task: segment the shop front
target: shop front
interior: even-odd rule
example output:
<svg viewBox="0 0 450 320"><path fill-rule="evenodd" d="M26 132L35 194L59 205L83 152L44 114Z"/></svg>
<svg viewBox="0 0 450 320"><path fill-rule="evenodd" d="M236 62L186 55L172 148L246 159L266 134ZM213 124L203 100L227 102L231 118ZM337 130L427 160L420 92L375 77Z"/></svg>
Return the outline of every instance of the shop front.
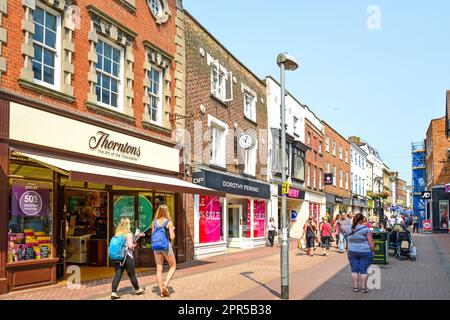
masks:
<svg viewBox="0 0 450 320"><path fill-rule="evenodd" d="M286 197L286 221L289 228L289 237L294 238L300 238L303 231L303 225L307 218L307 215L302 215L302 209L305 202L305 198L306 192L300 187L291 187ZM277 201L278 207L278 218L279 224L277 225L277 229L281 229L281 211L282 205L281 201L282 193L282 186L278 184L277 189L277 193L278 197Z"/></svg>
<svg viewBox="0 0 450 320"><path fill-rule="evenodd" d="M432 219L433 231L436 233L448 233L450 228L449 223L450 197L450 186L440 186L438 187L433 187L432 190Z"/></svg>
<svg viewBox="0 0 450 320"><path fill-rule="evenodd" d="M186 248L182 194L187 193L205 194L219 197L222 193L186 182L179 176L179 151L170 143L153 141L139 135L117 130L93 121L84 121L72 113L60 114L50 112L41 106L30 106L8 101L0 101L3 119L0 128L8 130L0 142L1 186L0 231L1 243L6 245L1 247L0 293L32 288L56 283L57 279L65 279L68 265L79 266L81 281L110 276L111 270L107 250L109 243L121 218L129 218L132 224L132 232L138 229L146 234L139 242L135 255L138 266L154 266L149 230L156 211L161 204L168 205L176 228L176 240L174 247L178 262L186 262Z"/></svg>
<svg viewBox="0 0 450 320"><path fill-rule="evenodd" d="M350 212L351 204L351 199L331 194L326 194L326 205L327 215L329 218L333 218L337 216L339 214L345 213L349 213Z"/></svg>
<svg viewBox="0 0 450 320"><path fill-rule="evenodd" d="M211 197L199 195L194 195L194 242L195 258L203 258L209 256L226 253L228 248L251 248L265 245L267 236L268 211L272 212L268 208L268 201L270 197L270 185L262 182L229 174L203 169L196 169L193 175L193 182L198 185L224 193L223 197Z"/></svg>
<svg viewBox="0 0 450 320"><path fill-rule="evenodd" d="M364 216L368 216L368 203L367 199L365 199L359 196L353 196L355 197L351 198L351 210L353 213L354 214L360 213L364 215Z"/></svg>
<svg viewBox="0 0 450 320"><path fill-rule="evenodd" d="M327 215L326 208L326 199L325 194L320 193L307 190L305 194L305 202L303 206L303 213L304 221L302 221L301 226L302 228L308 217L312 217L315 223L318 225L323 217Z"/></svg>

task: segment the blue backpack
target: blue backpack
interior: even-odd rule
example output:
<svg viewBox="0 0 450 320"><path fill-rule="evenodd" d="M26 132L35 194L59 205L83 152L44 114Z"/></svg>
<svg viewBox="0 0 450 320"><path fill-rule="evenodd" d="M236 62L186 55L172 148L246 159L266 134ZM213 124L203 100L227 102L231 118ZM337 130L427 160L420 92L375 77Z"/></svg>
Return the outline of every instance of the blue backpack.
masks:
<svg viewBox="0 0 450 320"><path fill-rule="evenodd" d="M127 253L127 249L126 238L123 234L122 236L115 236L111 239L109 247L109 256L111 260L116 261L123 261L125 258Z"/></svg>
<svg viewBox="0 0 450 320"><path fill-rule="evenodd" d="M165 251L169 249L169 242L166 236L165 232L165 228L169 222L169 220L167 220L160 226L159 227L156 218L154 224L155 228L155 229L151 237L152 247L153 251Z"/></svg>

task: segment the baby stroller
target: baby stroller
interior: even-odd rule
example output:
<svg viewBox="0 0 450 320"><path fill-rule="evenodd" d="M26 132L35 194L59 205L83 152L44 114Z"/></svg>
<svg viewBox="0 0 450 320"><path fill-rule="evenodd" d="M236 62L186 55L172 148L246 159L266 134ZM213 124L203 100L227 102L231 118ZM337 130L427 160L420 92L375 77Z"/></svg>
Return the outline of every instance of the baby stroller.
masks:
<svg viewBox="0 0 450 320"><path fill-rule="evenodd" d="M404 230L399 232L398 235L398 257L401 261L405 258L409 259L412 261L416 261L416 249L414 245L413 244L413 240L411 234L409 230L405 228Z"/></svg>

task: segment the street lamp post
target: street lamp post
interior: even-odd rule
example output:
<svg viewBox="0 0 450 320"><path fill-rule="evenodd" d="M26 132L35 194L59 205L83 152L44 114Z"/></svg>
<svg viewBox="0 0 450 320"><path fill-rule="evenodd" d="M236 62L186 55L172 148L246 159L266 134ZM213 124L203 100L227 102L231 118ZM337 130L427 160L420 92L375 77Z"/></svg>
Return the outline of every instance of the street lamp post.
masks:
<svg viewBox="0 0 450 320"><path fill-rule="evenodd" d="M299 66L295 59L286 53L283 53L279 55L278 54L277 63L280 68L281 86L281 107L280 111L281 115L281 152L282 176L283 184L286 184L287 180L286 167L286 130L285 99L286 95L285 82L285 70L296 70ZM289 247L286 217L286 201L287 201L285 192L282 192L282 208L281 212L282 224L282 237L280 262L281 266L281 293L282 299L289 299Z"/></svg>

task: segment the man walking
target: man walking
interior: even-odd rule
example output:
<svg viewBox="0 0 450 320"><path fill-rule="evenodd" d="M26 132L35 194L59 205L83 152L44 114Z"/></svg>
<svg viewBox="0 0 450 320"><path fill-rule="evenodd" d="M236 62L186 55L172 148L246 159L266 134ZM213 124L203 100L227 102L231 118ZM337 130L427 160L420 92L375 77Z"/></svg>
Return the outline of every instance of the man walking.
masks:
<svg viewBox="0 0 450 320"><path fill-rule="evenodd" d="M417 231L418 234L419 232L418 226L419 224L419 220L418 216L414 216L413 221L413 232L414 234L416 229Z"/></svg>
<svg viewBox="0 0 450 320"><path fill-rule="evenodd" d="M345 229L347 225L351 224L351 220L349 219L345 213L344 212L341 216L341 218L337 221L337 225L339 230L339 251L340 253L344 253L347 246L347 241L345 233Z"/></svg>

